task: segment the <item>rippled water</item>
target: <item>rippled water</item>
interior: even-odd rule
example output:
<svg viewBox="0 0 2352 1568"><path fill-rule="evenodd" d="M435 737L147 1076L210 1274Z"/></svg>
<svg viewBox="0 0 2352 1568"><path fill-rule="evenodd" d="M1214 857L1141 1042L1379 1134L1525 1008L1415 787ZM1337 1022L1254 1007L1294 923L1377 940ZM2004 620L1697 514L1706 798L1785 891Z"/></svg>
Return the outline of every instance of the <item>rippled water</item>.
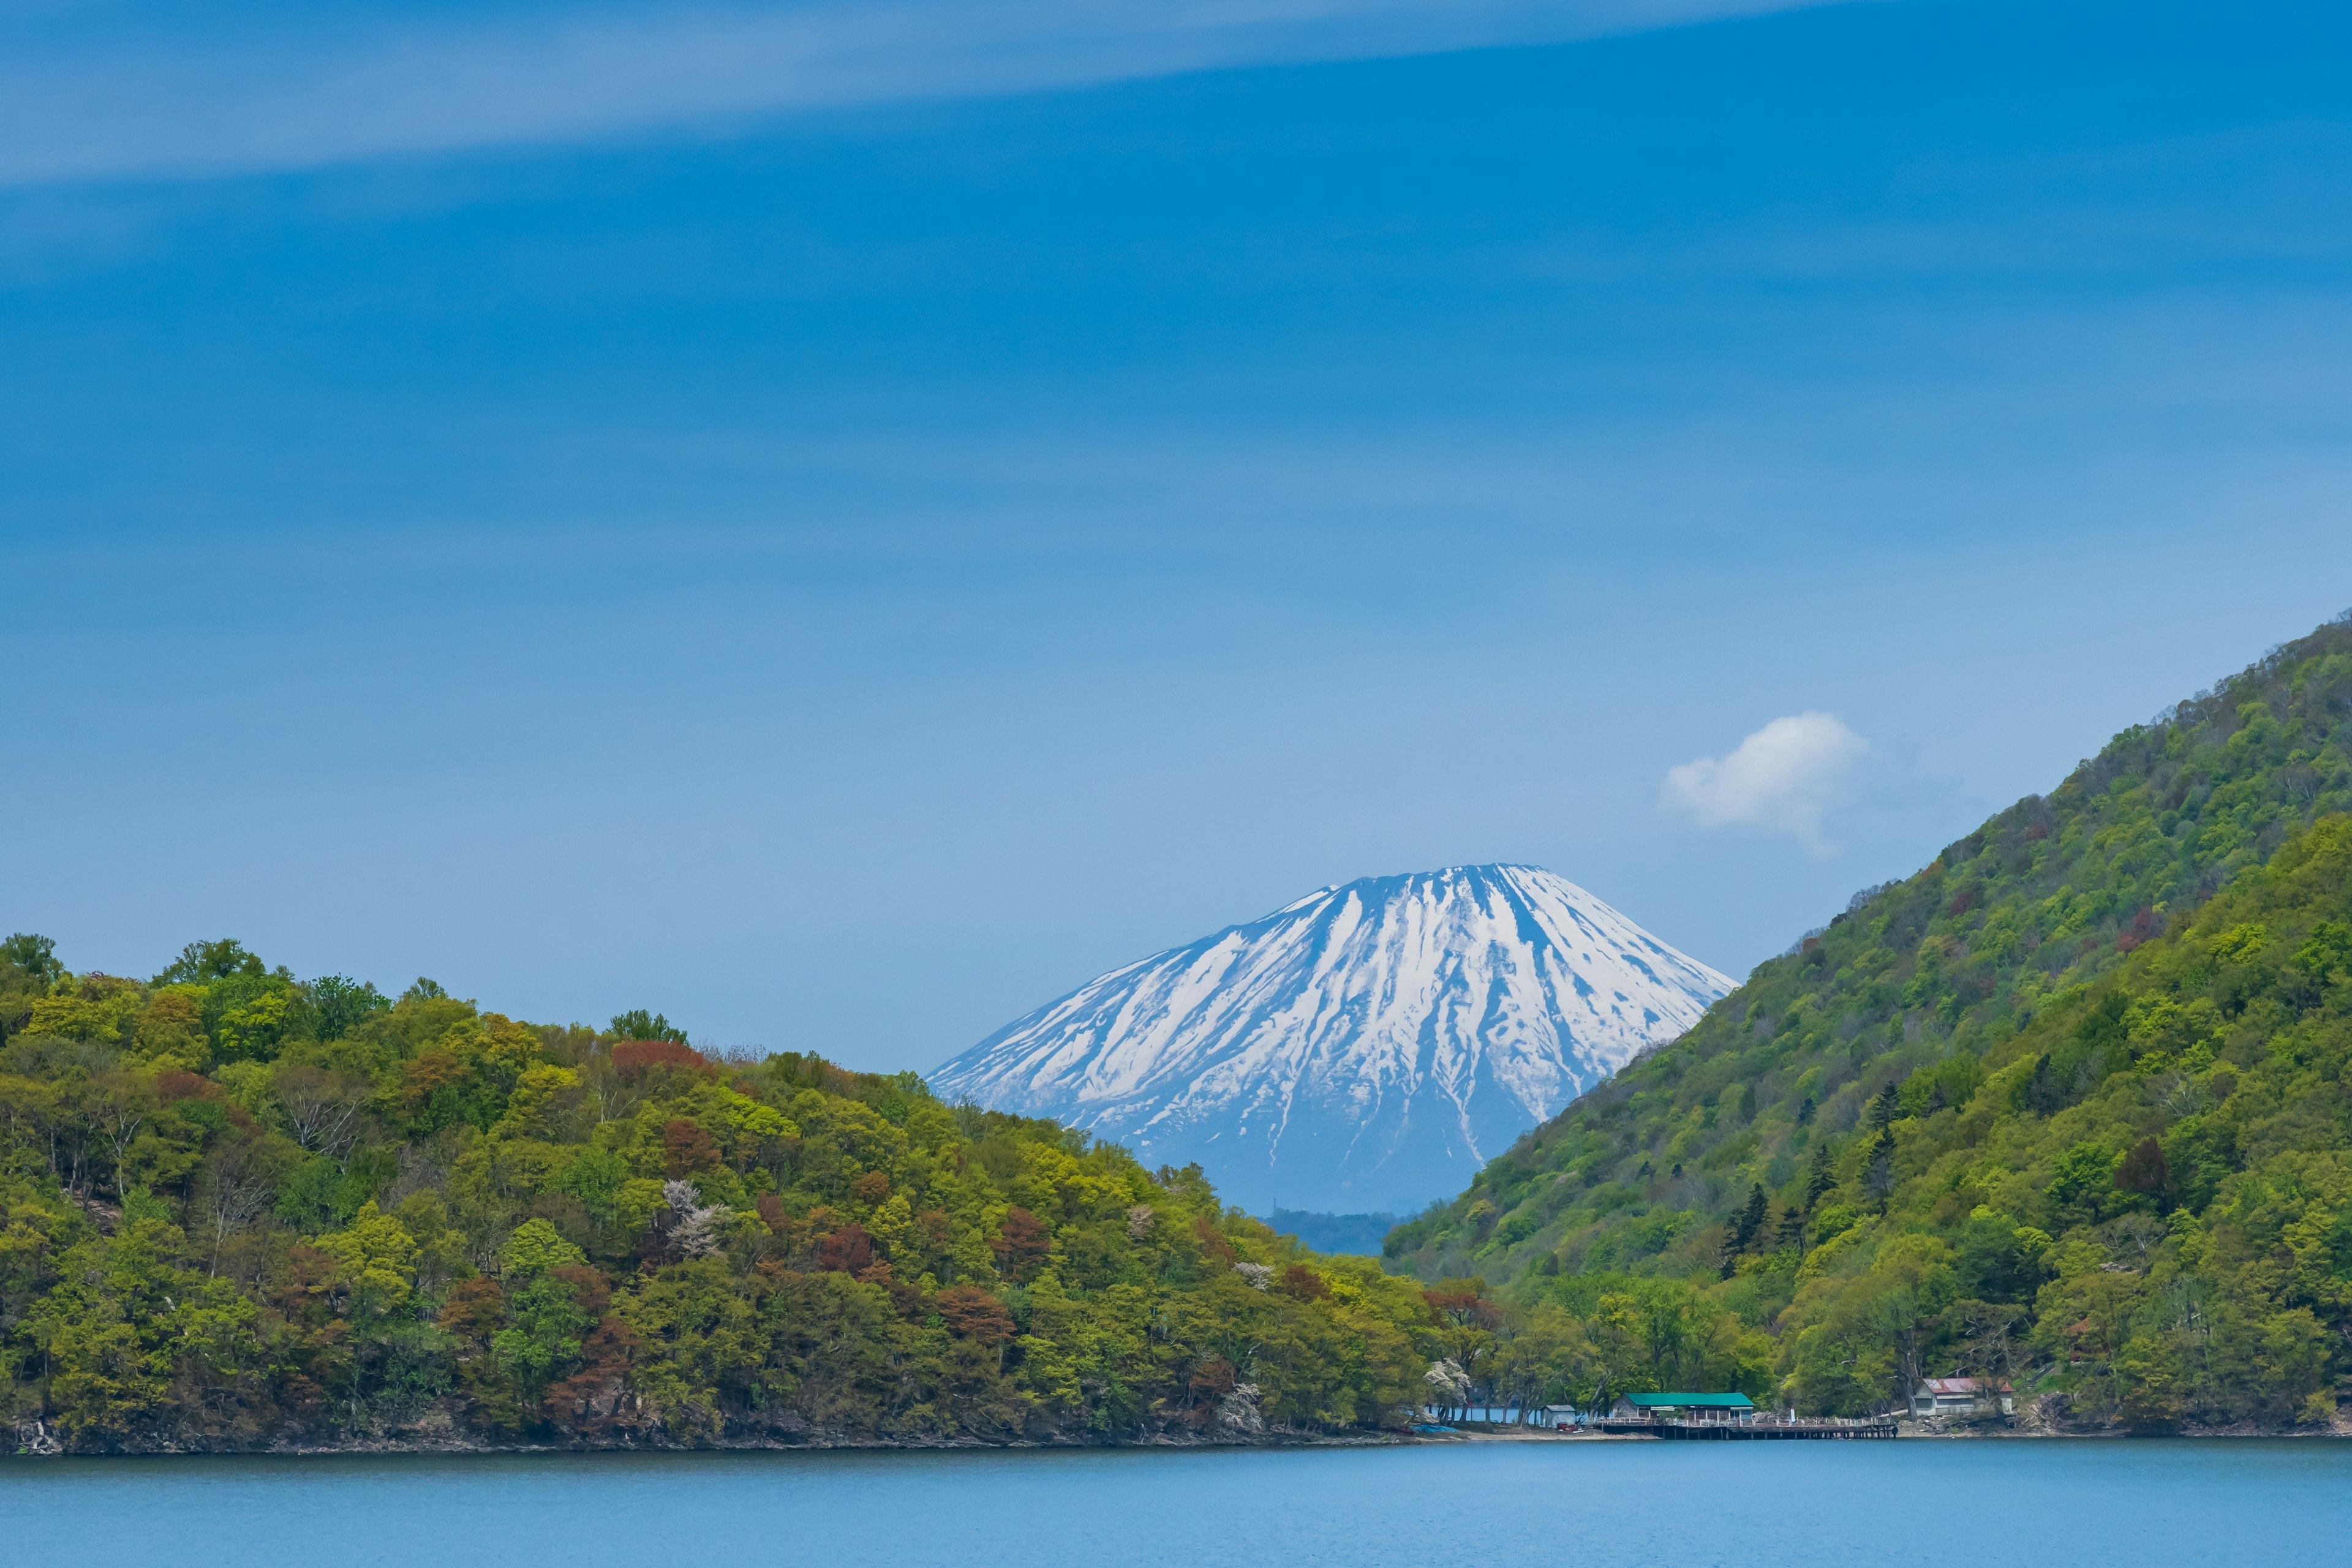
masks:
<svg viewBox="0 0 2352 1568"><path fill-rule="evenodd" d="M2352 1444L2324 1440L1912 1442L1722 1445L1558 1443L1350 1450L877 1453L17 1461L0 1465L0 1558L63 1568L114 1565L603 1564L887 1564L915 1568L1196 1567L1202 1563L1396 1568L1530 1563L1594 1568L1920 1564L2153 1565L2352 1563Z"/></svg>

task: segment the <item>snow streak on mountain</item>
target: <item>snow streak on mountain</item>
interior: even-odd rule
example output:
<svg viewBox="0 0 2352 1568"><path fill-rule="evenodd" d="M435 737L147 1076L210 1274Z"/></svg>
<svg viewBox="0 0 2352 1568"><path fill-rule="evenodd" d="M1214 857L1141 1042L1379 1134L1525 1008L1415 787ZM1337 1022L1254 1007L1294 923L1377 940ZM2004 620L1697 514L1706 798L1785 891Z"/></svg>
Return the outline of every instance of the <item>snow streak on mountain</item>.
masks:
<svg viewBox="0 0 2352 1568"><path fill-rule="evenodd" d="M1725 975L1667 946L1581 888L1538 868L1493 864L1362 880L1321 890L1259 920L1114 971L1013 1024L936 1069L929 1081L943 1098L1061 1121L1129 1147L1150 1164L1201 1163L1226 1199L1248 1207L1406 1212L1460 1191L1483 1163L1644 1048L1682 1033L1733 985Z"/></svg>

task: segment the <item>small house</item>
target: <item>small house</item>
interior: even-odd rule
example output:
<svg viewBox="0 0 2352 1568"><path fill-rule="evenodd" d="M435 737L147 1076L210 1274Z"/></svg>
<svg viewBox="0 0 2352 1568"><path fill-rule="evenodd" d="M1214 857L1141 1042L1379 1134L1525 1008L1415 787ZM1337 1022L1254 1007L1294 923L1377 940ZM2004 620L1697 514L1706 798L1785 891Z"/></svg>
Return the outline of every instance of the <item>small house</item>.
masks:
<svg viewBox="0 0 2352 1568"><path fill-rule="evenodd" d="M1611 1413L1614 1418L1676 1422L1750 1422L1758 1414L1749 1397L1740 1393L1664 1392L1624 1394L1618 1399Z"/></svg>
<svg viewBox="0 0 2352 1568"><path fill-rule="evenodd" d="M1982 1380L1972 1377L1928 1378L1913 1390L1910 1413L1918 1419L1932 1416L1981 1416L1998 1413L2006 1415L2013 1413L2012 1387L2007 1382Z"/></svg>

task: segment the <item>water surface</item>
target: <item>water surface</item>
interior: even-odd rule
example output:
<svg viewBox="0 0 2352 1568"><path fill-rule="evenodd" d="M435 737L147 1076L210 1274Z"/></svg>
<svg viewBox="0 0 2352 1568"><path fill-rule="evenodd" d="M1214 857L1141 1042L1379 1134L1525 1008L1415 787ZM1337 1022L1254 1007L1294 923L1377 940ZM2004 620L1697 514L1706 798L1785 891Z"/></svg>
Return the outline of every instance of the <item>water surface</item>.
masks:
<svg viewBox="0 0 2352 1568"><path fill-rule="evenodd" d="M1558 1443L1269 1451L839 1453L68 1460L0 1463L0 1549L7 1562L64 1565L901 1565L905 1568L1193 1568L1217 1563L1286 1568L1441 1568L1532 1563L1549 1568L1884 1568L1886 1563L2144 1568L2345 1561L2352 1537L2352 1444L2323 1440L1934 1442L1723 1445Z"/></svg>

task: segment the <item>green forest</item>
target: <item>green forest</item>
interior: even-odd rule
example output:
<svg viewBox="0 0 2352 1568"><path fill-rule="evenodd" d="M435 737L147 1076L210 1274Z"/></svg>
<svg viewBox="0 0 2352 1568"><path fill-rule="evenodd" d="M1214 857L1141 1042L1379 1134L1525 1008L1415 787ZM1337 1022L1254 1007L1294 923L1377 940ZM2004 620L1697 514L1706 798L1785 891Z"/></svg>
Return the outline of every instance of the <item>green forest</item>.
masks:
<svg viewBox="0 0 2352 1568"><path fill-rule="evenodd" d="M1465 1194L1388 1233L1384 1258L1319 1255L1221 1203L1198 1169L1156 1171L1057 1124L940 1103L915 1075L858 1075L810 1055L712 1054L643 1010L593 1026L520 1023L420 980L394 998L339 975L300 980L229 941L196 942L147 980L70 971L44 937L0 942L0 1356L19 1447L82 1452L404 1446L1223 1441L1388 1427L1424 1409L1607 1404L1627 1391L1732 1388L1811 1415L1884 1413L1928 1375L2005 1379L2030 1422L2070 1429L2283 1429L2333 1422L2352 1356L2352 623L2337 621L2111 743L2046 796L2023 800L1763 965L1684 1037L1642 1058L1488 1165Z"/></svg>
<svg viewBox="0 0 2352 1568"><path fill-rule="evenodd" d="M1460 1372L1478 1394L1525 1377L1514 1338L1538 1331L1570 1349L1549 1359L1557 1387L1729 1386L1811 1414L1884 1412L1925 1376L1969 1374L2010 1380L2030 1418L2083 1429L2279 1428L2332 1421L2352 1363L2352 622L2338 620L2110 744L2051 793L2004 810L1906 881L1864 890L1840 917L1757 972L1682 1038L1643 1058L1486 1166L1464 1194L1390 1233L1386 1257L1428 1279L1472 1279L1494 1329Z"/></svg>
<svg viewBox="0 0 2352 1568"><path fill-rule="evenodd" d="M338 976L299 982L229 941L196 943L148 981L67 971L47 939L18 934L0 952L0 1356L19 1447L41 1451L194 1450L362 1444L627 1446L837 1442L1233 1440L1393 1423L1418 1399L1441 1321L1422 1288L1367 1258L1318 1258L1220 1203L1197 1169L1148 1173L1123 1151L1042 1121L940 1104L914 1075L857 1075L808 1055L728 1060L698 1051L661 1016L635 1012L599 1028L520 1023L420 980L395 999Z"/></svg>

